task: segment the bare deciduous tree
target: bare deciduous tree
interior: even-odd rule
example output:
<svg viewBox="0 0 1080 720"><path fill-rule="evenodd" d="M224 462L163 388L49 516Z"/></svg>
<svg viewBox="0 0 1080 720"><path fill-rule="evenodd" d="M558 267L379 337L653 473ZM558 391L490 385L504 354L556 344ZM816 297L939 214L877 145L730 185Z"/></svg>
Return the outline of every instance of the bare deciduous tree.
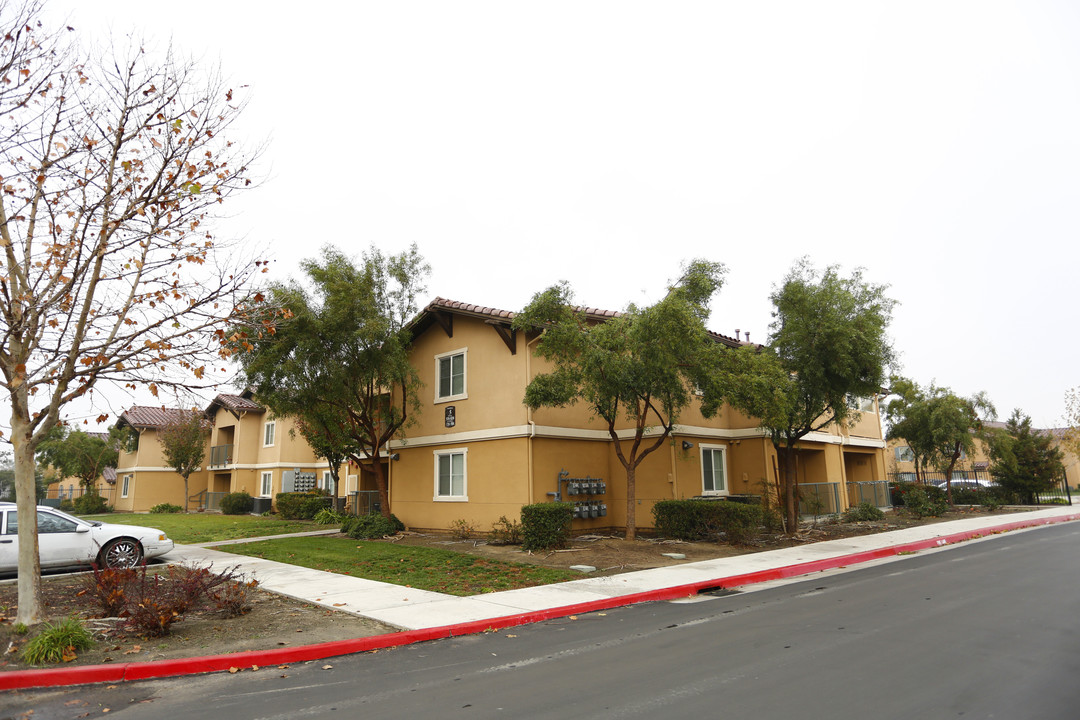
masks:
<svg viewBox="0 0 1080 720"><path fill-rule="evenodd" d="M228 141L229 129L244 106L222 80L169 52L158 58L135 43L127 50L84 56L70 39L74 33L51 34L39 23L40 3L0 4L0 239L0 370L10 403L10 440L14 453L19 530L19 621L30 625L41 620L40 582L34 501L34 452L68 403L90 394L100 382L147 387L155 394L162 385L206 382L224 336L221 328L242 313L248 282L262 263L244 260L233 248L226 252L208 229L218 206L234 192L251 184L249 167L255 153Z"/></svg>

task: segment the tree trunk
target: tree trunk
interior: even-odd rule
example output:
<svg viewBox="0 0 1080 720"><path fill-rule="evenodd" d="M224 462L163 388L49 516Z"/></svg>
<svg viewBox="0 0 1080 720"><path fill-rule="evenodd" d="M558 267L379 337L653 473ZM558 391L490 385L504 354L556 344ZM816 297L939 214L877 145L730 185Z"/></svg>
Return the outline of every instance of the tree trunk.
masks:
<svg viewBox="0 0 1080 720"><path fill-rule="evenodd" d="M779 458L782 482L785 532L789 535L796 534L798 527L797 476L796 467L793 456L794 452L790 445L774 445Z"/></svg>
<svg viewBox="0 0 1080 720"><path fill-rule="evenodd" d="M625 539L632 541L636 539L636 491L635 487L636 475L636 466L631 465L626 468L627 486L626 524Z"/></svg>
<svg viewBox="0 0 1080 720"><path fill-rule="evenodd" d="M185 514L189 512L189 479L188 475L183 475L184 485L184 512Z"/></svg>
<svg viewBox="0 0 1080 720"><path fill-rule="evenodd" d="M19 542L17 587L18 593L18 607L16 622L31 626L43 621L43 601L37 528L35 465L34 450L30 443L30 430L27 422L14 413L11 420L15 470L15 487L17 506L18 538Z"/></svg>
<svg viewBox="0 0 1080 720"><path fill-rule="evenodd" d="M371 458L373 469L380 498L381 514L388 519L391 515L388 491L388 482L381 461L381 456L377 455Z"/></svg>

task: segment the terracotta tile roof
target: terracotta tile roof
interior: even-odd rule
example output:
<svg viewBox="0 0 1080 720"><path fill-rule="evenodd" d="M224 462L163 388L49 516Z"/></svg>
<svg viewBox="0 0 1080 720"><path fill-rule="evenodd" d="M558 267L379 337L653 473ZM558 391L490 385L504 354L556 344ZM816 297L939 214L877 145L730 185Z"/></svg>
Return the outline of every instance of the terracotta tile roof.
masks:
<svg viewBox="0 0 1080 720"><path fill-rule="evenodd" d="M105 481L112 484L115 484L117 477L117 471L115 467L107 467L103 469L102 476Z"/></svg>
<svg viewBox="0 0 1080 720"><path fill-rule="evenodd" d="M249 398L238 395L226 394L219 394L215 398L212 404L218 404L229 410L251 412L264 412L265 408Z"/></svg>
<svg viewBox="0 0 1080 720"><path fill-rule="evenodd" d="M121 414L119 424L125 424L137 428L159 428L190 416L194 411L174 408L143 406L133 406Z"/></svg>
<svg viewBox="0 0 1080 720"><path fill-rule="evenodd" d="M421 313L421 317L426 313L442 310L512 321L517 313L510 311L467 303L436 297ZM590 307L579 307L574 309L584 312L587 317L599 320L609 319L622 316L623 312ZM718 341L731 347L738 347L744 345L754 345L754 343L744 342L734 338L710 331L709 335Z"/></svg>

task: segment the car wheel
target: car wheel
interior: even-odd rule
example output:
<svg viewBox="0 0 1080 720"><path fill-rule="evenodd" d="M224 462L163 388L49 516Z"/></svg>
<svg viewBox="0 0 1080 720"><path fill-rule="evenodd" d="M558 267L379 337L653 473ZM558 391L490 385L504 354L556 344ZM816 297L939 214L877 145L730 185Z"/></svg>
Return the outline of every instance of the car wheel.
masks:
<svg viewBox="0 0 1080 720"><path fill-rule="evenodd" d="M110 568L130 568L139 565L142 560L142 549L138 541L128 538L120 538L111 541L104 546L99 554L100 565Z"/></svg>

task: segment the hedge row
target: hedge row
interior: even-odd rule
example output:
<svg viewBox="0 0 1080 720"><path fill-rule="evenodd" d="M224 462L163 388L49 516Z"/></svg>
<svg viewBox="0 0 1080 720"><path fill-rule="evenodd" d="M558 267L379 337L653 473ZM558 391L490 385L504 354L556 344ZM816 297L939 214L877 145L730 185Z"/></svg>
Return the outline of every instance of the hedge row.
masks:
<svg viewBox="0 0 1080 720"><path fill-rule="evenodd" d="M652 509L656 532L665 537L689 541L704 540L716 540L721 533L730 543L743 543L754 537L764 520L762 508L758 505L739 503L722 500L692 499L688 500L663 500L656 503Z"/></svg>
<svg viewBox="0 0 1080 720"><path fill-rule="evenodd" d="M331 506L332 500L329 496L316 491L306 492L277 493L276 498L277 511L283 519L292 520L309 520L314 518L319 511Z"/></svg>

